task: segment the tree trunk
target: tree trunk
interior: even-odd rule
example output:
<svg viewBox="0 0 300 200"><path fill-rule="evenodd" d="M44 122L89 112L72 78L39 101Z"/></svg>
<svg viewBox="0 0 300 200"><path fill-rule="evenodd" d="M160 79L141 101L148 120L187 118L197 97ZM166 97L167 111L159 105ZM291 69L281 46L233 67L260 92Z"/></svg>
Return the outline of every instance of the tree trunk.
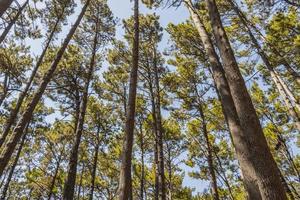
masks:
<svg viewBox="0 0 300 200"><path fill-rule="evenodd" d="M5 12L10 6L12 4L13 0L0 0L0 17L2 17L2 16Z"/></svg>
<svg viewBox="0 0 300 200"><path fill-rule="evenodd" d="M119 184L119 200L128 200L131 195L130 193L132 185L131 174L131 169L132 149L134 136L135 112L137 83L138 75L138 71L139 49L139 0L134 0L134 39L132 53L132 68L130 74L130 78L129 95L127 111L126 116L125 129L124 142L122 152L122 157Z"/></svg>
<svg viewBox="0 0 300 200"><path fill-rule="evenodd" d="M248 92L243 78L241 74L232 49L222 23L218 9L215 0L206 0L207 7L211 23L217 46L219 48L221 57L224 63L225 72L232 96L241 125L245 134L244 140L251 146L251 151L243 156L250 158L251 160L249 167L253 173L251 175L257 178L258 183L261 195L263 199L274 200L286 200L287 198L279 176L279 170L270 152L257 115Z"/></svg>
<svg viewBox="0 0 300 200"><path fill-rule="evenodd" d="M26 84L25 88L23 90L20 94L17 101L16 105L10 113L9 117L4 126L3 132L0 139L0 147L2 146L13 124L16 120L18 114L24 100L29 90L37 72L39 68L42 63L44 58L56 31L58 25L62 17L63 13L63 11L61 15L57 20L50 34L42 53L39 58L33 70L32 71L28 81Z"/></svg>
<svg viewBox="0 0 300 200"><path fill-rule="evenodd" d="M92 175L91 186L91 190L89 198L89 200L93 200L94 191L95 187L95 181L97 169L98 156L99 152L100 143L99 141L97 145L96 145L93 163Z"/></svg>
<svg viewBox="0 0 300 200"><path fill-rule="evenodd" d="M142 124L140 126L140 141L141 145L140 143L141 153L141 172L140 189L140 194L141 200L144 200L145 184L144 182L145 178L145 170L144 155L145 151L144 153L144 138Z"/></svg>
<svg viewBox="0 0 300 200"><path fill-rule="evenodd" d="M207 158L209 170L211 181L213 197L214 200L219 200L219 196L217 182L215 171L214 169L215 169L213 161L212 149L211 144L209 140L208 132L207 130L206 119L203 110L202 105L200 104L198 109L201 117L202 123L202 131L205 139L206 145L207 155L208 153Z"/></svg>
<svg viewBox="0 0 300 200"><path fill-rule="evenodd" d="M157 114L156 107L155 98L154 93L152 80L151 71L150 69L148 72L148 82L149 90L151 101L151 114L153 121L152 127L153 129L155 139L154 150L154 156L155 174L155 186L154 199L157 200L159 199L159 187L160 183L159 176L159 161L158 156L159 158L158 149L158 130L157 121L157 117L156 112Z"/></svg>
<svg viewBox="0 0 300 200"><path fill-rule="evenodd" d="M225 74L224 70L220 62L217 54L215 50L212 42L205 27L193 7L193 6L189 0L185 1L192 17L194 23L198 31L205 49L207 55L209 60L216 88L219 94L222 105L223 112L232 136L233 144L235 148L236 154L242 171L243 177L243 182L246 190L248 194L249 199L261 200L259 189L256 180L247 164L253 162L252 158L244 155L251 155L252 147L247 141L246 138L247 136L241 127L231 93Z"/></svg>
<svg viewBox="0 0 300 200"><path fill-rule="evenodd" d="M90 1L91 0L87 0L82 10L75 23L72 27L70 31L64 41L61 48L59 50L51 66L44 76L41 83L40 84L31 101L27 106L19 121L13 131L12 136L6 144L6 146L4 147L0 156L0 175L2 175L4 170L7 165L16 146L21 137L22 137L23 131L26 125L29 121L33 114L33 112L36 106L40 100L44 92L54 73L64 53L81 20L85 12Z"/></svg>
<svg viewBox="0 0 300 200"><path fill-rule="evenodd" d="M61 158L56 162L56 166L54 174L52 178L52 179L49 190L48 199L48 200L52 200L51 199L53 193L53 189L55 185L55 183L59 170L61 159Z"/></svg>
<svg viewBox="0 0 300 200"><path fill-rule="evenodd" d="M288 87L281 78L275 71L274 68L270 62L267 55L265 53L262 49L258 41L257 41L245 19L245 17L238 7L230 0L229 2L236 13L239 17L241 21L246 28L252 42L257 51L265 65L270 74L273 81L280 95L284 101L288 110L289 114L294 118L295 123L295 127L300 131L300 119L295 109L291 100L294 101L296 108L300 110L300 107L296 99L289 89Z"/></svg>
<svg viewBox="0 0 300 200"><path fill-rule="evenodd" d="M69 162L69 167L67 179L65 183L64 193L63 198L65 200L72 200L74 196L74 192L76 179L77 167L78 155L79 147L81 140L81 139L83 132L85 117L88 100L88 95L90 84L92 77L95 65L96 54L98 41L98 30L96 30L94 40L93 46L92 55L86 81L81 104L80 107L80 112L77 126L75 135L76 135L75 143L74 144L71 151ZM98 29L98 26L96 26L96 29Z"/></svg>
<svg viewBox="0 0 300 200"><path fill-rule="evenodd" d="M27 5L29 1L30 0L27 0L23 5L18 11L16 15L13 18L11 22L10 21L8 25L3 32L0 37L0 45L3 42L10 30L18 19L19 17L22 13L24 9Z"/></svg>
<svg viewBox="0 0 300 200"><path fill-rule="evenodd" d="M26 128L25 134L23 136L21 140L21 143L19 145L15 159L13 163L9 172L9 174L7 178L6 182L3 188L1 198L0 198L1 200L5 200L6 198L7 193L9 188L10 183L14 173L14 171L16 167L24 145L26 138L28 130L29 124L28 124Z"/></svg>
<svg viewBox="0 0 300 200"><path fill-rule="evenodd" d="M158 137L158 154L159 174L159 193L162 200L166 200L166 186L165 182L164 163L164 157L163 138L163 130L161 113L160 96L160 92L159 75L157 63L157 54L155 45L153 49L154 51L154 63L153 61L154 67L155 86L156 94L156 122Z"/></svg>

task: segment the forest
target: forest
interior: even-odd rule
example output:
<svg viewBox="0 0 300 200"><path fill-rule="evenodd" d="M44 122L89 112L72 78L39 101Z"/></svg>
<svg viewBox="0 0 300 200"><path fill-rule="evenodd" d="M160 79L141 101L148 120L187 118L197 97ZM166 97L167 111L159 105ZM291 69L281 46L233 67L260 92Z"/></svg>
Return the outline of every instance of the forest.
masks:
<svg viewBox="0 0 300 200"><path fill-rule="evenodd" d="M300 196L300 0L0 0L0 200L118 200L298 200ZM117 17L116 10L126 14L124 18Z"/></svg>

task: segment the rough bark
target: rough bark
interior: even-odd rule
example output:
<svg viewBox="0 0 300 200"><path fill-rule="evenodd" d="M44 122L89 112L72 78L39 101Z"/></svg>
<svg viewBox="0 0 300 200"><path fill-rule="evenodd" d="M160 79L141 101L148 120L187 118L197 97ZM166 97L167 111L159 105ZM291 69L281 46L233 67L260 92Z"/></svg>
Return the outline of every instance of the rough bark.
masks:
<svg viewBox="0 0 300 200"><path fill-rule="evenodd" d="M0 0L0 17L2 17L2 16L5 12L10 6L12 4L13 0Z"/></svg>
<svg viewBox="0 0 300 200"><path fill-rule="evenodd" d="M8 25L3 32L0 37L0 44L2 43L11 29L20 16L27 5L29 1L30 0L27 0L23 5L18 11L17 13L9 23Z"/></svg>
<svg viewBox="0 0 300 200"><path fill-rule="evenodd" d="M231 93L227 80L225 76L225 72L217 54L215 50L212 42L205 27L202 22L201 19L193 8L193 6L190 1L185 1L186 4L189 10L194 23L198 31L205 49L206 53L208 57L216 88L220 97L222 105L223 112L227 122L230 131L232 136L233 143L238 160L242 171L243 177L243 182L248 194L248 198L257 200L261 199L259 189L255 177L251 174L251 170L249 169L248 164L254 161L247 156L243 156L246 154L251 155L252 148L253 147L246 142L248 141L243 138L248 137L242 129L236 110Z"/></svg>
<svg viewBox="0 0 300 200"><path fill-rule="evenodd" d="M25 88L23 90L19 95L16 105L10 113L9 117L4 126L4 127L0 140L0 147L2 146L12 126L16 120L18 114L24 100L29 90L37 72L43 61L47 51L53 38L56 31L58 25L61 20L63 13L62 13L60 17L57 19L55 24L48 38L45 46L41 54L38 59L37 63L36 64L32 71L27 83L26 84Z"/></svg>
<svg viewBox="0 0 300 200"><path fill-rule="evenodd" d="M87 0L82 10L75 23L66 37L63 43L50 67L43 77L41 82L36 92L35 92L31 101L26 107L24 112L21 117L13 131L12 136L6 144L1 153L0 158L0 175L2 175L5 168L6 167L17 144L20 140L23 134L24 129L26 125L29 121L33 114L34 110L38 103L41 99L44 92L54 73L64 53L80 22L86 10L90 0Z"/></svg>
<svg viewBox="0 0 300 200"><path fill-rule="evenodd" d="M9 80L9 76L6 72L3 82L3 92L0 97L0 106L2 105L7 95L8 91Z"/></svg>
<svg viewBox="0 0 300 200"><path fill-rule="evenodd" d="M206 0L206 4L208 11L212 28L221 57L224 64L224 68L225 72L232 96L241 125L245 134L244 141L251 146L251 151L243 154L243 156L247 157L253 162L247 163L252 172L252 176L256 177L262 198L262 199L283 200L287 199L279 174L279 170L270 152L257 115L248 92L243 78L241 74L232 49L222 23L218 9L215 0Z"/></svg>
<svg viewBox="0 0 300 200"><path fill-rule="evenodd" d="M132 185L131 174L132 147L133 146L135 117L136 97L137 84L138 74L139 46L139 0L134 0L134 39L132 53L132 68L130 74L129 96L126 117L125 128L125 132L122 153L122 157L119 182L119 189L118 191L120 200L128 200L131 195L132 190L131 189Z"/></svg>

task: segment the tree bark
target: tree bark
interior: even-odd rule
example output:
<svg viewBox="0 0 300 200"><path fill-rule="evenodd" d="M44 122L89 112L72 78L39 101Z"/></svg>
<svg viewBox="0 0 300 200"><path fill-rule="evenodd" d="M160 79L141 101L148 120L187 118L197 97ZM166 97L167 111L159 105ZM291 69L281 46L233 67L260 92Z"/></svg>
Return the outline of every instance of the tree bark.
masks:
<svg viewBox="0 0 300 200"><path fill-rule="evenodd" d="M42 81L39 86L36 92L35 92L31 101L27 106L25 110L13 131L12 136L6 144L6 146L4 147L0 156L0 175L2 175L4 170L7 165L16 146L23 134L23 131L26 125L29 121L33 114L34 109L40 100L44 92L54 73L64 53L80 22L86 10L90 0L87 0L81 12L64 41L55 58L49 69L43 77Z"/></svg>
<svg viewBox="0 0 300 200"><path fill-rule="evenodd" d="M13 0L0 0L0 17L2 17L2 16L5 12L10 6L12 4Z"/></svg>
<svg viewBox="0 0 300 200"><path fill-rule="evenodd" d="M235 148L236 154L242 171L243 177L243 182L246 190L248 194L248 198L250 199L261 200L259 189L256 180L251 171L248 163L254 162L252 158L244 155L251 155L252 147L246 140L247 136L245 132L242 129L236 110L231 93L223 67L215 50L212 42L204 25L199 16L194 9L192 3L188 0L185 1L188 8L194 23L198 31L205 49L206 53L208 57L213 76L217 91L218 91L222 105L223 112L232 136L233 144Z"/></svg>
<svg viewBox="0 0 300 200"><path fill-rule="evenodd" d="M56 162L56 166L54 174L52 178L52 179L49 190L48 199L49 200L51 200L51 198L53 194L53 189L55 185L55 183L59 170L61 159L61 158L57 161Z"/></svg>
<svg viewBox="0 0 300 200"><path fill-rule="evenodd" d="M2 105L6 97L8 92L9 82L9 76L6 72L3 83L3 92L0 97L0 106Z"/></svg>
<svg viewBox="0 0 300 200"><path fill-rule="evenodd" d="M27 5L29 1L30 0L27 0L23 5L18 11L16 15L13 18L11 22L10 21L8 25L3 32L0 37L0 44L2 43L11 29L15 23L18 19L19 17L22 13L24 9Z"/></svg>
<svg viewBox="0 0 300 200"><path fill-rule="evenodd" d="M28 81L26 84L25 88L23 90L20 94L17 101L16 105L10 113L9 117L4 126L4 127L0 140L0 147L2 146L12 126L16 120L18 114L24 100L29 90L37 72L44 59L44 58L52 40L56 31L58 25L61 20L63 13L62 13L60 17L57 19L55 24L51 32L44 48L33 70L32 71Z"/></svg>
<svg viewBox="0 0 300 200"><path fill-rule="evenodd" d="M7 178L6 182L3 188L1 198L0 198L1 200L5 200L6 198L7 193L9 188L10 183L14 173L14 171L16 167L22 151L26 138L28 130L29 124L28 124L26 128L25 134L23 136L19 145L15 159L13 163L9 172L9 174Z"/></svg>
<svg viewBox="0 0 300 200"><path fill-rule="evenodd" d="M159 75L157 63L157 55L156 48L155 45L153 49L154 53L154 61L153 59L154 69L155 86L156 94L156 122L158 137L158 154L159 174L159 193L162 200L166 200L166 186L165 181L164 162L164 157L163 138L163 130L161 112L161 108L160 101L161 103L160 96L160 92Z"/></svg>
<svg viewBox="0 0 300 200"><path fill-rule="evenodd" d="M131 169L132 149L134 136L135 112L137 83L138 75L139 46L139 0L134 0L134 39L132 53L132 68L130 74L130 78L129 95L127 111L126 115L125 130L124 143L123 143L121 167L120 171L119 188L119 200L128 200L131 195L132 191L131 189L132 185L131 174Z"/></svg>
<svg viewBox="0 0 300 200"><path fill-rule="evenodd" d="M99 152L100 143L99 140L97 145L96 145L93 163L92 175L91 186L91 190L89 198L89 200L93 200L94 191L95 187L95 181L97 169L98 156Z"/></svg>
<svg viewBox="0 0 300 200"><path fill-rule="evenodd" d="M74 196L74 193L76 178L77 169L78 153L84 126L86 110L88 101L88 94L91 80L93 75L95 64L96 55L98 40L98 26L96 26L96 29L93 46L92 55L88 71L87 78L85 85L85 88L83 94L82 101L80 107L80 112L77 126L75 135L76 135L75 143L74 144L71 151L69 162L69 167L67 179L65 183L64 193L63 198L65 200L72 200Z"/></svg>
<svg viewBox="0 0 300 200"><path fill-rule="evenodd" d="M205 139L207 154L208 154L207 157L208 165L211 181L213 197L214 200L219 200L219 196L217 182L215 171L214 169L215 169L213 161L213 157L211 143L210 143L207 129L206 120L201 103L198 107L198 109L202 122L202 128L201 128Z"/></svg>
<svg viewBox="0 0 300 200"><path fill-rule="evenodd" d="M294 101L294 103L297 109L300 110L300 107L296 99L289 89L288 87L274 69L268 57L261 47L259 43L253 34L251 29L247 23L245 19L245 17L238 7L236 6L232 0L229 1L229 2L236 13L239 17L242 23L246 28L252 42L257 51L270 74L273 81L280 95L284 101L288 110L289 114L294 118L295 123L295 127L300 131L300 119L296 110L293 105L292 101Z"/></svg>
<svg viewBox="0 0 300 200"><path fill-rule="evenodd" d="M262 199L279 200L286 200L287 198L279 176L279 170L270 152L257 115L248 92L243 78L241 74L232 49L222 23L218 9L215 0L206 0L206 3L213 31L216 41L224 66L226 76L241 125L246 135L244 139L251 147L250 154L246 154L245 156L250 158L253 162L248 163L253 173L251 175L257 178L258 184L262 198Z"/></svg>

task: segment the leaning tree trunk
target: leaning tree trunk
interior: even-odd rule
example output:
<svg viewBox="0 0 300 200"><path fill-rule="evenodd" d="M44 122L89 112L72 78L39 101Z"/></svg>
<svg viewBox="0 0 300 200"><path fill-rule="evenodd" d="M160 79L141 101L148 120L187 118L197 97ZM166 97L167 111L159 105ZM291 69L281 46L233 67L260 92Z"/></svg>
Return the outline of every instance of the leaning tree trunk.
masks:
<svg viewBox="0 0 300 200"><path fill-rule="evenodd" d="M51 200L52 194L53 196L53 191L55 184L57 176L59 171L61 160L61 155L58 161L56 161L56 164L54 174L52 178L51 183L49 189L48 198L46 199Z"/></svg>
<svg viewBox="0 0 300 200"><path fill-rule="evenodd" d="M248 92L243 78L241 74L232 49L228 39L227 35L223 26L215 0L206 0L207 7L213 32L223 62L226 76L240 122L246 137L242 138L252 147L250 153L243 155L251 160L248 167L251 168L252 173L251 175L257 178L257 180L261 195L263 199L282 200L287 199L279 174L279 170L273 158L269 149L257 115Z"/></svg>
<svg viewBox="0 0 300 200"><path fill-rule="evenodd" d="M2 134L0 138L0 147L2 146L13 124L16 120L18 114L24 100L29 90L37 72L43 61L47 51L53 38L56 31L58 25L61 20L63 14L63 10L62 13L58 18L55 23L53 28L48 38L45 46L43 50L41 55L40 55L36 64L33 70L32 71L27 83L26 84L25 88L23 90L20 94L17 100L16 106L12 110L10 113L9 117L4 126L4 128Z"/></svg>
<svg viewBox="0 0 300 200"><path fill-rule="evenodd" d="M63 198L65 200L72 200L74 196L74 193L76 178L77 169L78 153L84 126L85 117L88 100L88 93L95 65L96 54L98 41L98 30L96 30L93 46L92 55L90 65L88 71L87 78L81 104L80 107L80 112L77 126L75 136L76 134L75 142L72 148L69 161L69 167L67 179L65 183L64 193Z"/></svg>
<svg viewBox="0 0 300 200"><path fill-rule="evenodd" d="M240 10L234 3L232 0L229 1L229 2L236 13L239 17L241 21L246 28L252 42L257 51L257 52L260 56L270 74L273 81L280 95L284 101L288 110L289 114L294 118L295 123L295 127L300 131L300 119L295 109L291 100L294 101L295 107L300 110L300 107L296 99L289 89L288 87L281 78L275 71L268 57L261 47L259 43L253 34L252 31L247 23L247 22L244 15Z"/></svg>
<svg viewBox="0 0 300 200"><path fill-rule="evenodd" d="M156 48L155 45L153 49L154 51L154 63L153 61L155 83L156 99L156 121L158 141L158 150L159 178L159 193L162 200L166 200L166 186L165 181L164 162L164 157L163 138L163 131L161 112L160 88L159 79L159 75L157 63L157 55Z"/></svg>
<svg viewBox="0 0 300 200"><path fill-rule="evenodd" d="M243 156L246 155L251 155L252 150L252 146L244 139L247 138L246 133L242 130L238 116L236 110L228 83L225 74L224 70L217 54L215 50L212 42L204 25L196 11L194 9L192 3L188 0L185 1L185 2L189 10L194 23L198 31L208 57L214 80L222 105L223 112L229 128L232 138L236 153L241 169L243 176L243 182L246 190L248 194L248 198L257 200L261 199L259 189L256 180L251 171L248 163L254 162L249 156Z"/></svg>
<svg viewBox="0 0 300 200"><path fill-rule="evenodd" d="M209 170L211 180L213 197L214 200L218 200L220 199L219 196L217 182L213 160L212 147L210 142L209 139L207 128L206 120L203 109L201 103L198 107L202 122L202 129L206 144L207 156L207 158Z"/></svg>
<svg viewBox="0 0 300 200"><path fill-rule="evenodd" d="M9 82L9 76L6 72L3 82L3 91L0 97L0 106L2 105L6 97L8 92Z"/></svg>
<svg viewBox="0 0 300 200"><path fill-rule="evenodd" d="M12 4L13 0L0 0L0 17L2 17L2 16L5 12L10 6Z"/></svg>
<svg viewBox="0 0 300 200"><path fill-rule="evenodd" d="M20 16L27 5L29 1L30 0L27 0L20 9L19 9L17 13L9 23L8 25L3 32L0 37L0 44L2 43L11 29L18 19L19 17Z"/></svg>
<svg viewBox="0 0 300 200"><path fill-rule="evenodd" d="M126 115L125 130L124 142L122 152L122 160L120 172L119 187L119 192L118 190L120 200L128 200L131 195L132 190L131 189L132 185L131 174L131 168L132 150L134 135L133 137L134 131L135 118L136 96L137 85L138 73L139 47L139 0L134 0L134 39L132 53L132 67L130 75L129 97L127 111Z"/></svg>
<svg viewBox="0 0 300 200"><path fill-rule="evenodd" d="M42 81L39 86L37 90L34 94L32 99L25 109L25 110L13 131L12 136L6 144L1 153L0 158L0 175L2 175L4 170L7 165L16 146L23 134L24 129L26 125L29 121L33 114L35 108L41 99L44 92L54 73L67 47L77 28L78 27L90 1L91 0L87 0L81 12L64 41L49 69L43 77Z"/></svg>
<svg viewBox="0 0 300 200"><path fill-rule="evenodd" d="M3 188L2 193L0 200L5 200L6 198L7 193L9 188L10 183L14 173L14 171L16 167L22 151L26 138L28 130L29 124L28 124L26 128L25 133L23 136L18 148L16 156L14 161L9 172L9 174L6 180L6 182Z"/></svg>

